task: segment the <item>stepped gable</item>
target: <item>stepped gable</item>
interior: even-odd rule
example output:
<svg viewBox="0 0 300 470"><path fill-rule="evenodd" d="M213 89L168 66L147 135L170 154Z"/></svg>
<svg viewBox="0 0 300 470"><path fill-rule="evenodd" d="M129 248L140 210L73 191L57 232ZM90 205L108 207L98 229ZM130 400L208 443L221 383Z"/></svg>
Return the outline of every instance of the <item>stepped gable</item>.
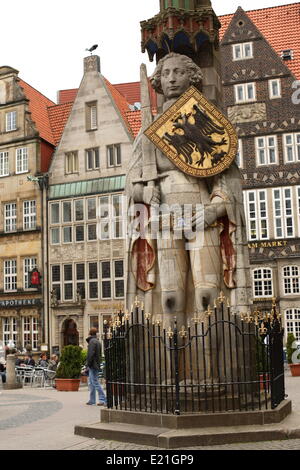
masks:
<svg viewBox="0 0 300 470"><path fill-rule="evenodd" d="M247 14L250 19L280 57L283 50L291 49L293 52L293 59L284 62L296 78L300 79L300 43L299 39L300 21L300 2L291 4L246 11ZM220 36L220 40L222 40L232 19L234 14L218 16L221 23Z"/></svg>

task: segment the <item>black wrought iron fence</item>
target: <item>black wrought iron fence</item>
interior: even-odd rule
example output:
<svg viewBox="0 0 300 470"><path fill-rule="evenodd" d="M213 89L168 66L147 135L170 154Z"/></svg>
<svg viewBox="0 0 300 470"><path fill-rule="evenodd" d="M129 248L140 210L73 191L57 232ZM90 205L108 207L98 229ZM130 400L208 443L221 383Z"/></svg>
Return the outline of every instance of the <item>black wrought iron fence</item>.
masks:
<svg viewBox="0 0 300 470"><path fill-rule="evenodd" d="M237 411L274 408L284 399L283 330L281 324L281 319L274 305L271 314L264 315L257 311L246 315L233 312L230 306L225 304L225 299L222 294L213 309L209 309L202 317L196 316L187 327L177 324L175 318L172 327L164 328L161 321L144 312L138 301L130 314L119 312L111 322L105 325L104 338L108 407L134 411L170 413Z"/></svg>

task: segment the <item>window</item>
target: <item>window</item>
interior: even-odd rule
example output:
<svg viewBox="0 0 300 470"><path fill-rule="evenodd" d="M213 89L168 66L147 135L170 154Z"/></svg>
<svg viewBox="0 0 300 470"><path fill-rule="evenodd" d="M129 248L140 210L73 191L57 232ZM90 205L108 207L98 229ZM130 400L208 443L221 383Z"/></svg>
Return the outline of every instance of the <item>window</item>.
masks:
<svg viewBox="0 0 300 470"><path fill-rule="evenodd" d="M17 129L17 112L15 111L10 112L6 113L6 132L13 131Z"/></svg>
<svg viewBox="0 0 300 470"><path fill-rule="evenodd" d="M123 298L124 296L124 265L123 260L118 260L113 262L114 264L114 273L115 293L115 298Z"/></svg>
<svg viewBox="0 0 300 470"><path fill-rule="evenodd" d="M32 346L32 350L37 350L38 348L38 322L37 318L28 317L24 317L23 320L23 348L24 348L28 345Z"/></svg>
<svg viewBox="0 0 300 470"><path fill-rule="evenodd" d="M60 244L60 229L58 228L52 228L51 231L51 244Z"/></svg>
<svg viewBox="0 0 300 470"><path fill-rule="evenodd" d="M64 280L63 290L64 292L64 301L73 300L73 273L72 266L73 265L69 264L63 266Z"/></svg>
<svg viewBox="0 0 300 470"><path fill-rule="evenodd" d="M299 294L300 292L300 275L298 266L287 266L282 269L283 273L284 289L284 293L285 295L294 294Z"/></svg>
<svg viewBox="0 0 300 470"><path fill-rule="evenodd" d="M270 99L280 98L281 96L281 84L280 79L274 79L268 81L269 87L269 95Z"/></svg>
<svg viewBox="0 0 300 470"><path fill-rule="evenodd" d="M100 167L100 161L99 148L94 148L86 150L86 160L87 170L92 170L101 168Z"/></svg>
<svg viewBox="0 0 300 470"><path fill-rule="evenodd" d="M97 262L90 262L92 263L88 263L88 281L89 295L89 299L98 299L98 266Z"/></svg>
<svg viewBox="0 0 300 470"><path fill-rule="evenodd" d="M243 166L243 152L242 139L238 139L238 147L236 157L236 163L239 168L242 168Z"/></svg>
<svg viewBox="0 0 300 470"><path fill-rule="evenodd" d="M241 60L246 59L253 58L253 46L252 42L248 43L244 43L233 45L233 60Z"/></svg>
<svg viewBox="0 0 300 470"><path fill-rule="evenodd" d="M23 204L23 226L24 230L31 230L36 228L36 201L34 200L32 201L24 201Z"/></svg>
<svg viewBox="0 0 300 470"><path fill-rule="evenodd" d="M51 268L51 279L52 289L55 293L57 300L61 300L61 269L60 265L53 265Z"/></svg>
<svg viewBox="0 0 300 470"><path fill-rule="evenodd" d="M253 270L253 283L254 297L272 297L273 295L272 278L272 270L268 268L261 268Z"/></svg>
<svg viewBox="0 0 300 470"><path fill-rule="evenodd" d="M78 166L78 153L77 151L73 151L65 154L65 170L66 174L76 173L79 171Z"/></svg>
<svg viewBox="0 0 300 470"><path fill-rule="evenodd" d="M4 289L6 292L9 291L13 291L17 290L17 261L15 260L7 260L5 261L4 262Z"/></svg>
<svg viewBox="0 0 300 470"><path fill-rule="evenodd" d="M28 152L26 147L24 148L20 148L16 149L16 172L17 174L21 173L28 172Z"/></svg>
<svg viewBox="0 0 300 470"><path fill-rule="evenodd" d="M122 195L114 195L111 197L107 196L103 196L99 198L100 208L100 238L103 240L107 239L114 238L118 239L123 237L123 200Z"/></svg>
<svg viewBox="0 0 300 470"><path fill-rule="evenodd" d="M50 223L53 224L58 224L60 221L60 208L59 203L52 203L50 206Z"/></svg>
<svg viewBox="0 0 300 470"><path fill-rule="evenodd" d="M283 60L292 60L293 58L293 50L289 49L288 50L284 50L281 52L281 56Z"/></svg>
<svg viewBox="0 0 300 470"><path fill-rule="evenodd" d="M62 228L63 232L63 243L72 243L72 226L65 226Z"/></svg>
<svg viewBox="0 0 300 470"><path fill-rule="evenodd" d="M258 137L255 139L256 147L256 158L258 166L263 165L276 164L278 160L277 141L277 136L264 136L262 137Z"/></svg>
<svg viewBox="0 0 300 470"><path fill-rule="evenodd" d="M268 220L267 195L265 190L259 190L255 191L245 191L245 201L247 218L248 234L248 240L269 239Z"/></svg>
<svg viewBox="0 0 300 470"><path fill-rule="evenodd" d="M89 326L90 330L92 328L96 328L99 332L99 317L97 316L91 316L93 315L89 316Z"/></svg>
<svg viewBox="0 0 300 470"><path fill-rule="evenodd" d="M75 221L83 221L84 219L84 200L82 199L77 199L79 200L75 200L74 205L75 203Z"/></svg>
<svg viewBox="0 0 300 470"><path fill-rule="evenodd" d="M92 241L97 240L97 224L88 224L87 227L87 237L88 241Z"/></svg>
<svg viewBox="0 0 300 470"><path fill-rule="evenodd" d="M17 207L16 203L10 203L4 205L4 231L7 232L12 232L16 231L17 227Z"/></svg>
<svg viewBox="0 0 300 470"><path fill-rule="evenodd" d="M103 261L105 262L101 262L101 275L102 279L101 284L101 298L104 299L108 299L112 298L111 274L111 265L110 261Z"/></svg>
<svg viewBox="0 0 300 470"><path fill-rule="evenodd" d="M5 345L8 345L10 341L13 341L16 346L18 337L17 330L17 318L15 317L12 317L8 318L4 318L3 321L3 340Z"/></svg>
<svg viewBox="0 0 300 470"><path fill-rule="evenodd" d="M85 238L85 229L84 225L76 225L75 228L75 241L78 242L83 242Z"/></svg>
<svg viewBox="0 0 300 470"><path fill-rule="evenodd" d="M293 207L292 202L292 188L277 188L273 190L273 201L275 232L275 238L286 238L294 237Z"/></svg>
<svg viewBox="0 0 300 470"><path fill-rule="evenodd" d="M0 152L0 177L7 176L9 175L9 152L5 151L6 152Z"/></svg>
<svg viewBox="0 0 300 470"><path fill-rule="evenodd" d="M69 201L64 201L63 204L63 223L73 222L72 221L72 203ZM59 221L59 217L55 218Z"/></svg>
<svg viewBox="0 0 300 470"><path fill-rule="evenodd" d="M247 102L256 101L256 88L255 83L246 83L244 84L235 85L234 87L235 93L235 99L236 103L240 103Z"/></svg>
<svg viewBox="0 0 300 470"><path fill-rule="evenodd" d="M283 137L284 154L286 163L299 162L300 160L300 133L297 133L293 134L284 134Z"/></svg>
<svg viewBox="0 0 300 470"><path fill-rule="evenodd" d="M24 261L24 289L26 289L30 288L30 284L29 273L34 269L37 267L37 259L35 258L25 258Z"/></svg>
<svg viewBox="0 0 300 470"><path fill-rule="evenodd" d="M86 103L86 130L89 131L96 130L97 128L97 104L96 102Z"/></svg>
<svg viewBox="0 0 300 470"><path fill-rule="evenodd" d="M122 165L121 164L121 148L120 144L117 144L113 145L107 146L107 151L108 167L113 167Z"/></svg>
<svg viewBox="0 0 300 470"><path fill-rule="evenodd" d="M294 308L285 311L285 318L286 332L287 336L290 333L294 334L295 337L298 342L300 339L300 309Z"/></svg>
<svg viewBox="0 0 300 470"><path fill-rule="evenodd" d="M84 299L86 298L85 289L85 266L82 262L81 264L76 264L76 270L75 268L76 276L76 295L79 294L83 300Z"/></svg>
<svg viewBox="0 0 300 470"><path fill-rule="evenodd" d="M87 199L87 219L90 220L95 220L97 215L96 212L96 198L91 198Z"/></svg>

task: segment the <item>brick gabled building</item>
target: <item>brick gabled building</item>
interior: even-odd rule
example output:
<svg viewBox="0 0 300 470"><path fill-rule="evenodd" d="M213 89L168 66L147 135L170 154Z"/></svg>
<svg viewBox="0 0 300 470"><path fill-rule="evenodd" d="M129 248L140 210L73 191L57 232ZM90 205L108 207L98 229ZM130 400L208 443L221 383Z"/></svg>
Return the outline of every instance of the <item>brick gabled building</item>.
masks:
<svg viewBox="0 0 300 470"><path fill-rule="evenodd" d="M274 296L286 322L286 332L293 332L300 339L300 178L300 107L293 98L296 75L299 71L300 50L299 43L294 43L294 33L298 35L300 23L300 3L246 13L240 8L232 15L224 17L221 46L222 66L222 80L224 95L224 106L231 121L235 126L239 137L239 152L238 159L243 179L245 213L247 221L254 303L262 311L269 310ZM275 23L278 31L284 31L274 49L275 43L278 39L273 27ZM261 22L262 28L270 38L270 43L257 26ZM284 17L288 23L285 28L279 17ZM298 13L297 21L291 21ZM256 23L252 22L251 17L256 18ZM285 34L289 28L289 35Z"/></svg>

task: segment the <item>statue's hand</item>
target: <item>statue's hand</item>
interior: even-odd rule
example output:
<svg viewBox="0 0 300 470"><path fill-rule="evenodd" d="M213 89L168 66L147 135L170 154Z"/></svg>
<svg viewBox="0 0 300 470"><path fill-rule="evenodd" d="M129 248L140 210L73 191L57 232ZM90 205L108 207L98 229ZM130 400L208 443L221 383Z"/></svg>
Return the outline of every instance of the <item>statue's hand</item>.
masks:
<svg viewBox="0 0 300 470"><path fill-rule="evenodd" d="M143 200L145 204L153 205L160 204L160 190L158 187L152 186L146 186L145 185L144 190Z"/></svg>

